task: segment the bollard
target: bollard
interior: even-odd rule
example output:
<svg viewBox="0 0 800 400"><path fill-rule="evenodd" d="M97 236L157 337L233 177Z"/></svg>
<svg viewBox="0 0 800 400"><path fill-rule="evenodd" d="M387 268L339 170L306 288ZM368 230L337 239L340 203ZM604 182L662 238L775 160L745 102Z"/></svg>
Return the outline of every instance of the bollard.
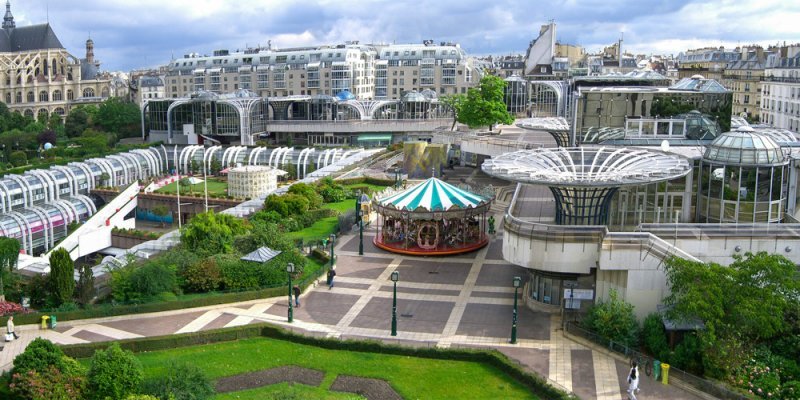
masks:
<svg viewBox="0 0 800 400"><path fill-rule="evenodd" d="M661 362L657 360L653 360L653 376L654 380L658 381L661 374Z"/></svg>
<svg viewBox="0 0 800 400"><path fill-rule="evenodd" d="M48 321L50 317L48 316L42 316L41 319L41 328L42 330L46 330L48 326Z"/></svg>
<svg viewBox="0 0 800 400"><path fill-rule="evenodd" d="M668 380L669 372L670 365L666 363L662 363L661 365L662 371L662 384L666 385L668 384Z"/></svg>

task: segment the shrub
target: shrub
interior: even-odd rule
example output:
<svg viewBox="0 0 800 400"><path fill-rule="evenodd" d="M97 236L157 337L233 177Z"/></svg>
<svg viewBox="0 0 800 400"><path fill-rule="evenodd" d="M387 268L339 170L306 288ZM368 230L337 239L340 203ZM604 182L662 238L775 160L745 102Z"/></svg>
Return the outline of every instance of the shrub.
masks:
<svg viewBox="0 0 800 400"><path fill-rule="evenodd" d="M670 350L667 341L667 339L661 315L657 313L651 313L644 319L642 332L644 345L648 352L658 359L666 361Z"/></svg>
<svg viewBox="0 0 800 400"><path fill-rule="evenodd" d="M22 313L26 313L29 311L23 308L20 304L12 302L2 301L4 302L0 302L0 316L5 316L14 315Z"/></svg>
<svg viewBox="0 0 800 400"><path fill-rule="evenodd" d="M113 343L105 350L97 350L91 359L88 375L88 384L94 399L119 399L135 393L142 381L143 369L138 359L129 351L121 349L118 343Z"/></svg>
<svg viewBox="0 0 800 400"><path fill-rule="evenodd" d="M248 232L244 220L225 214L217 214L212 211L209 212L197 214L192 219L189 224L185 225L181 232L181 243L189 250L201 254L206 254L208 255L231 252L232 248L234 237Z"/></svg>
<svg viewBox="0 0 800 400"><path fill-rule="evenodd" d="M130 395L123 400L159 400L159 398L151 395L141 394L136 394L134 395Z"/></svg>
<svg viewBox="0 0 800 400"><path fill-rule="evenodd" d="M286 217L289 213L288 206L284 200L284 197L276 194L270 194L265 200L263 211L267 213L272 212L276 213L282 217Z"/></svg>
<svg viewBox="0 0 800 400"><path fill-rule="evenodd" d="M12 370L12 375L18 374L23 375L32 370L42 372L46 371L48 366L55 366L60 372L65 366L64 354L60 347L45 339L40 338L36 338L26 347L24 352L18 355L14 360L14 367Z"/></svg>
<svg viewBox="0 0 800 400"><path fill-rule="evenodd" d="M71 301L75 289L74 272L74 264L69 253L64 248L60 248L51 254L49 259L51 268L51 271L49 275L50 291L53 297L53 301L56 306Z"/></svg>
<svg viewBox="0 0 800 400"><path fill-rule="evenodd" d="M704 371L702 358L703 350L702 340L692 333L687 333L684 337L681 343L676 346L675 349L670 358L671 363L679 368L683 369L689 372L702 376Z"/></svg>
<svg viewBox="0 0 800 400"><path fill-rule="evenodd" d="M75 289L75 297L80 304L85 305L90 303L95 294L94 279L92 268L88 265L84 265L80 270L79 279Z"/></svg>
<svg viewBox="0 0 800 400"><path fill-rule="evenodd" d="M606 302L602 302L591 307L587 313L583 323L586 328L593 331L606 338L629 347L633 347L637 344L638 326L633 310L633 305L621 300L616 290L612 289L610 292L610 299Z"/></svg>
<svg viewBox="0 0 800 400"><path fill-rule="evenodd" d="M142 386L142 392L152 395L162 400L201 400L209 398L215 393L208 377L197 366L184 364L177 364L173 363L168 370L167 374L151 379L145 381Z"/></svg>
<svg viewBox="0 0 800 400"><path fill-rule="evenodd" d="M134 291L144 297L148 297L156 295L163 292L175 292L177 285L177 277L175 267L159 263L148 263L136 269L135 269L131 276L131 286Z"/></svg>
<svg viewBox="0 0 800 400"><path fill-rule="evenodd" d="M31 400L66 400L83 399L86 395L87 380L83 373L72 371L68 372L59 370L56 366L50 365L42 371L30 370L23 374L13 374L12 381L9 386L12 392L22 399ZM78 364L74 360L70 359L73 363Z"/></svg>
<svg viewBox="0 0 800 400"><path fill-rule="evenodd" d="M26 153L23 151L19 150L11 153L9 157L9 160L13 166L17 167L27 165L28 162Z"/></svg>
<svg viewBox="0 0 800 400"><path fill-rule="evenodd" d="M51 300L49 284L47 275L39 275L37 274L30 278L26 285L25 292L30 296L32 308L45 308L51 305Z"/></svg>
<svg viewBox="0 0 800 400"><path fill-rule="evenodd" d="M316 209L322 206L323 202L323 197L318 193L314 187L308 184L300 182L293 185L288 189L288 193L302 196L308 200L309 204L309 209Z"/></svg>
<svg viewBox="0 0 800 400"><path fill-rule="evenodd" d="M283 196L284 201L287 206L288 212L288 216L296 216L303 215L308 212L310 206L310 202L304 197L300 195L292 194L287 194Z"/></svg>
<svg viewBox="0 0 800 400"><path fill-rule="evenodd" d="M220 255L215 257L215 261L219 267L223 288L229 290L237 290L254 289L259 287L259 272L258 267L260 264L240 260L238 256L226 255Z"/></svg>
<svg viewBox="0 0 800 400"><path fill-rule="evenodd" d="M182 288L188 292L206 292L215 290L219 287L221 280L220 270L216 262L213 258L209 258L196 263L188 265L178 271L179 275L182 280Z"/></svg>

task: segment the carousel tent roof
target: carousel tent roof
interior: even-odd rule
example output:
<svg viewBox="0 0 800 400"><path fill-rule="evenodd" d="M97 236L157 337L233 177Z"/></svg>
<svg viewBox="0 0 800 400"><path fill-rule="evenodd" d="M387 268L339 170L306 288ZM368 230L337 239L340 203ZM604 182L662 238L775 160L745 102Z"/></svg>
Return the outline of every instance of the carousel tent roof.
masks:
<svg viewBox="0 0 800 400"><path fill-rule="evenodd" d="M392 206L397 209L403 209L412 211L421 207L428 211L445 211L452 208L463 209L471 207L476 207L487 202L487 198L466 191L433 177L420 184L402 192L377 200L379 204L385 207Z"/></svg>

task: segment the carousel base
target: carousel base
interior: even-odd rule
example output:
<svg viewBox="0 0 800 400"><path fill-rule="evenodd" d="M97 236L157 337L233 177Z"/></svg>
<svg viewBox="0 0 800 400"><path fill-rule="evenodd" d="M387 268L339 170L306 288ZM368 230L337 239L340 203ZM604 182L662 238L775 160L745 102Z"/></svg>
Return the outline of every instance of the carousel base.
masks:
<svg viewBox="0 0 800 400"><path fill-rule="evenodd" d="M401 247L395 247L390 244L384 243L376 237L373 241L374 245L389 252L408 255L427 256L443 256L467 253L475 251L485 246L489 243L489 239L487 235L482 241L457 247L447 247L432 249L424 249L417 246Z"/></svg>

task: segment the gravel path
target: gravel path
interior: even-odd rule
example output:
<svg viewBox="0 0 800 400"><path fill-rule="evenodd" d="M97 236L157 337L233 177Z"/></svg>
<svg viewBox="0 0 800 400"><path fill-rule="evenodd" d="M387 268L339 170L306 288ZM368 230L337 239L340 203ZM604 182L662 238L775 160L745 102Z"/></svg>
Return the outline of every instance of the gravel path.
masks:
<svg viewBox="0 0 800 400"><path fill-rule="evenodd" d="M364 397L368 400L403 400L403 398L391 387L387 381L376 379L365 378L352 376L339 375L330 387L331 391L355 393Z"/></svg>
<svg viewBox="0 0 800 400"><path fill-rule="evenodd" d="M325 373L321 371L293 366L285 366L281 367L236 375L219 379L216 383L216 389L217 393L222 393L240 391L285 382L299 383L311 386L318 386L322 383Z"/></svg>

